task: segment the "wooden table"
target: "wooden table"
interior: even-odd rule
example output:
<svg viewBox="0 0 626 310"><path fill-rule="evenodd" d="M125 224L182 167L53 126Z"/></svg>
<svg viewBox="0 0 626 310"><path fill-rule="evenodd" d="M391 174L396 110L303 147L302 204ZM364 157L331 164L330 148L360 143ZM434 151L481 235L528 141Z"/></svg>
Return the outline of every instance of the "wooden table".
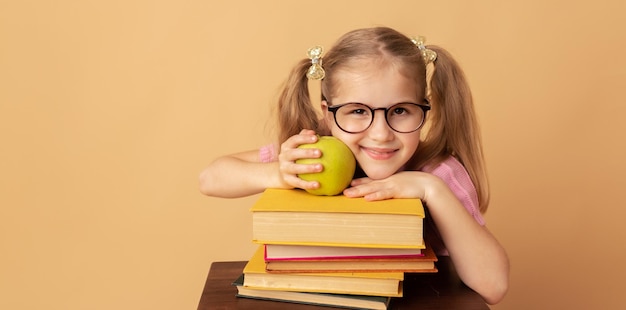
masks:
<svg viewBox="0 0 626 310"><path fill-rule="evenodd" d="M440 272L431 274L406 274L404 282L404 298L393 298L389 309L489 309L483 299L475 292L461 282L451 262L449 257L440 257L437 266ZM212 263L197 310L238 309L251 309L255 310L266 309L323 310L332 308L290 303L240 298L236 298L237 289L230 284L241 274L246 262L241 260L234 262L216 262Z"/></svg>

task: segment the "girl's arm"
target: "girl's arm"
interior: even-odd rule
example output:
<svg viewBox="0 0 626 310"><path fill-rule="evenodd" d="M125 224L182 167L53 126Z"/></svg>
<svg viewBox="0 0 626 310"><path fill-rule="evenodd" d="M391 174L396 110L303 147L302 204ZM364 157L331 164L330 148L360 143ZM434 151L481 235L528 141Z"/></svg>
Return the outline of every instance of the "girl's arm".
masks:
<svg viewBox="0 0 626 310"><path fill-rule="evenodd" d="M301 179L296 175L304 173L320 172L323 167L319 164L306 165L294 163L299 158L317 158L321 156L321 152L317 149L298 149L299 144L314 143L318 138L312 130L304 130L299 134L291 137L281 145L278 157L269 162L261 162L259 150L248 151L219 157L203 170L199 176L200 190L203 194L216 197L229 198L242 197L259 193L268 188L294 188L313 189L319 186L318 182L309 182Z"/></svg>
<svg viewBox="0 0 626 310"><path fill-rule="evenodd" d="M508 288L509 262L505 250L485 226L479 225L450 190L445 183L438 178L433 176L433 184L425 194L424 201L428 206L430 214L436 224L459 275L463 282L476 291L490 304L497 304L504 296Z"/></svg>
<svg viewBox="0 0 626 310"><path fill-rule="evenodd" d="M430 214L438 229L458 273L463 282L481 295L487 303L492 304L498 303L504 296L508 288L509 262L505 250L487 228L478 224L453 193L442 179L430 174L416 171L404 171L383 180L360 179L353 181L353 187L344 191L345 196L358 197L364 197L369 200L376 200L394 198L420 198L427 206Z"/></svg>
<svg viewBox="0 0 626 310"><path fill-rule="evenodd" d="M287 184L283 182L282 178L279 172L279 162L262 163L259 159L259 149L245 152L219 157L201 172L199 179L201 193L210 196L226 198L232 198L248 196L259 193L268 188L288 188Z"/></svg>

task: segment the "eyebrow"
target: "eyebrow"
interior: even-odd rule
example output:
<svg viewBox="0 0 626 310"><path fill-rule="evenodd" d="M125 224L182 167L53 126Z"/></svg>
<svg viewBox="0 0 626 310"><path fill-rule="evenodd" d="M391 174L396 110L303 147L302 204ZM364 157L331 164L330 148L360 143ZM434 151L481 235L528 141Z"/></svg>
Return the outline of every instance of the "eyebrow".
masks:
<svg viewBox="0 0 626 310"><path fill-rule="evenodd" d="M421 103L410 101L401 101L387 105L386 108L394 106L399 104L403 104L408 103L408 104L425 105L430 105L430 103L425 97ZM329 105L330 106L337 105L356 104L360 104L369 107L373 109L376 108L371 105L365 103L354 101L350 101L337 104L333 104L330 100L325 100ZM376 107L379 108L383 108L381 107Z"/></svg>

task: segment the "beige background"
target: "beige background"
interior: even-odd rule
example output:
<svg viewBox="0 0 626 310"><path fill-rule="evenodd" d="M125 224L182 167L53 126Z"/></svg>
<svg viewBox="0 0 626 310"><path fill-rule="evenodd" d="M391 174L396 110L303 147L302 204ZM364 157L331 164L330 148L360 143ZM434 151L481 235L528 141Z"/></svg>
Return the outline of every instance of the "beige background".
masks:
<svg viewBox="0 0 626 310"><path fill-rule="evenodd" d="M493 192L492 206L486 216L489 226L509 251L512 265L510 293L496 309L614 309L625 303L624 197L626 109L626 26L624 1L435 1L199 1L0 1L0 309L195 309L210 265L214 261L247 259L252 252L249 207L256 197L231 200L203 197L197 190L197 175L203 167L220 154L254 148L271 140L272 129L268 122L275 91L289 69L314 44L330 45L340 34L357 27L388 25L410 35L424 34L430 43L446 46L464 67L474 92L482 127Z"/></svg>

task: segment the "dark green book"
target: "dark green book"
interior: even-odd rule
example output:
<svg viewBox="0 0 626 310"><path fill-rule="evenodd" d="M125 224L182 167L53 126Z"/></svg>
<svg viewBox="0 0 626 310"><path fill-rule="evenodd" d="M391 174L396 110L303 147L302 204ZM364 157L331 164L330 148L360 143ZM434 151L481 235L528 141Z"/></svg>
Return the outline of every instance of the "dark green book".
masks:
<svg viewBox="0 0 626 310"><path fill-rule="evenodd" d="M238 297L267 300L285 302L336 307L350 309L370 309L387 310L392 297L356 295L306 292L298 292L274 290L264 290L247 288L243 286L244 275L240 275L232 284L236 286L238 290L237 298Z"/></svg>

